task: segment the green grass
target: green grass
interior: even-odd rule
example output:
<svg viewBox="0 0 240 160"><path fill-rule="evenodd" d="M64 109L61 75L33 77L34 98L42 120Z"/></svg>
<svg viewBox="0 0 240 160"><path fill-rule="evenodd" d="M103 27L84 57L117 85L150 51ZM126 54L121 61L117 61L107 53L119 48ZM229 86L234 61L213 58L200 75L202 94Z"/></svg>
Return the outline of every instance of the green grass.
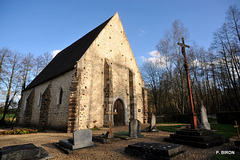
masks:
<svg viewBox="0 0 240 160"><path fill-rule="evenodd" d="M12 122L13 117L14 118L13 123L16 121L16 116L14 119L15 114L11 113L13 114L6 114L5 119L6 122ZM0 113L0 119L4 116L2 115L4 114Z"/></svg>
<svg viewBox="0 0 240 160"><path fill-rule="evenodd" d="M93 131L96 130L100 130L100 128L96 127L90 129Z"/></svg>
<svg viewBox="0 0 240 160"><path fill-rule="evenodd" d="M234 136L237 136L236 130L233 125L227 124L217 124L213 123L215 124L211 124L211 128L212 130L216 130L215 133L219 134L223 137L226 138L230 138ZM158 129L162 131L171 132L177 132L175 131L183 126L187 126L185 125L175 125L173 126L157 126L157 130ZM172 124L170 123L163 123L166 124Z"/></svg>
<svg viewBox="0 0 240 160"><path fill-rule="evenodd" d="M127 131L117 131L119 132L114 132L114 136L119 137L124 139L125 138L129 138L129 132ZM143 136L145 135L141 134L142 137L145 137Z"/></svg>
<svg viewBox="0 0 240 160"><path fill-rule="evenodd" d="M225 138L229 138L235 136L237 136L236 130L233 125L229 124L211 124L211 128L212 130L216 130L215 133L219 134Z"/></svg>
<svg viewBox="0 0 240 160"><path fill-rule="evenodd" d="M13 118L15 115L16 114L6 114L5 118ZM0 118L4 117L3 116L2 112L0 115Z"/></svg>
<svg viewBox="0 0 240 160"><path fill-rule="evenodd" d="M217 119L215 118L208 118L208 122L211 123L216 123L217 121Z"/></svg>
<svg viewBox="0 0 240 160"><path fill-rule="evenodd" d="M155 124L180 124L178 125L183 124L185 123L172 122L160 122Z"/></svg>
<svg viewBox="0 0 240 160"><path fill-rule="evenodd" d="M214 155L212 159L210 160L240 160L240 155Z"/></svg>
<svg viewBox="0 0 240 160"><path fill-rule="evenodd" d="M173 126L157 126L157 129L162 131L169 132L177 132L175 131L183 126L187 126L185 125L175 125Z"/></svg>
<svg viewBox="0 0 240 160"><path fill-rule="evenodd" d="M122 137L125 138L129 137L129 133L126 131L117 131L119 132L114 132L114 136Z"/></svg>

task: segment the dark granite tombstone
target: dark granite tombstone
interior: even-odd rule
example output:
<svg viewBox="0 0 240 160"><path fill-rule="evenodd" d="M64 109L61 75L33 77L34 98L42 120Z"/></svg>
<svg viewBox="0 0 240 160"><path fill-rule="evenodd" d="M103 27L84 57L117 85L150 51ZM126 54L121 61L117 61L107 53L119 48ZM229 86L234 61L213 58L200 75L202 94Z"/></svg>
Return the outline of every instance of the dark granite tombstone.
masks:
<svg viewBox="0 0 240 160"><path fill-rule="evenodd" d="M41 147L36 147L34 144L30 143L29 144L19 145L3 147L0 151L0 159L3 160L24 160L29 159L39 160L43 160L48 159L53 157L45 150Z"/></svg>
<svg viewBox="0 0 240 160"><path fill-rule="evenodd" d="M127 145L129 146L125 148L125 152L128 154L132 156L136 156L145 159L171 159L177 157L179 157L180 154L184 152L181 145L172 144L164 143L155 143L143 142L139 142L131 145Z"/></svg>
<svg viewBox="0 0 240 160"><path fill-rule="evenodd" d="M92 130L88 129L84 129L80 130L77 130L73 132L73 139L64 140L60 140L59 143L59 144L68 148L72 150L88 147L92 146L95 144L92 141Z"/></svg>
<svg viewBox="0 0 240 160"><path fill-rule="evenodd" d="M142 137L141 136L141 122L139 120L135 119L134 119L130 121L129 126L129 137L134 138Z"/></svg>
<svg viewBox="0 0 240 160"><path fill-rule="evenodd" d="M176 131L176 134L170 134L170 137L166 138L164 138L164 141L170 142L174 143L187 145L200 148L210 148L212 147L221 145L226 142L230 140L229 139L225 139L219 135L210 130L200 129L181 129Z"/></svg>

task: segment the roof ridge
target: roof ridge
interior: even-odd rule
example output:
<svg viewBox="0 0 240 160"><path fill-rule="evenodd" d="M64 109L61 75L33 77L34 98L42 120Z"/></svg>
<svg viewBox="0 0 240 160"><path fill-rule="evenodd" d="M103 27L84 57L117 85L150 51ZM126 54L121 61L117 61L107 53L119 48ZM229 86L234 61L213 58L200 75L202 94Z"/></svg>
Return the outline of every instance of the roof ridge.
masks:
<svg viewBox="0 0 240 160"><path fill-rule="evenodd" d="M57 54L52 60L38 75L27 87L25 90L29 89L43 83L59 76L75 68L74 67L74 66L78 60L82 57L93 42L97 37L99 34L111 19L113 16L98 26L70 45Z"/></svg>

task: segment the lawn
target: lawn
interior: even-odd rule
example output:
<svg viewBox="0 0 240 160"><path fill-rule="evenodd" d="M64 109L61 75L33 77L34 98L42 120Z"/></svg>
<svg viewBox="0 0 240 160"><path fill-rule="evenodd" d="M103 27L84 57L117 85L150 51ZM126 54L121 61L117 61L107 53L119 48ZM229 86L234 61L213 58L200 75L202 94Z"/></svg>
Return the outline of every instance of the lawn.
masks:
<svg viewBox="0 0 240 160"><path fill-rule="evenodd" d="M211 124L211 128L212 130L216 130L215 132L218 134L222 135L224 138L229 138L235 136L237 136L237 134L236 130L233 125L229 124Z"/></svg>
<svg viewBox="0 0 240 160"><path fill-rule="evenodd" d="M185 125L175 125L173 126L157 126L157 129L162 131L169 132L174 132L178 129L179 129L183 126L187 126ZM166 122L165 124L167 124ZM176 124L175 122L174 124Z"/></svg>
<svg viewBox="0 0 240 160"><path fill-rule="evenodd" d="M209 124L211 125L211 129L215 131L215 133L219 134L225 138L229 138L235 136L237 136L236 130L233 125L227 124L217 124L213 123L215 124ZM182 125L178 124L180 125L168 126L157 126L158 129L163 131L170 132L176 132L176 130L186 125ZM169 123L164 123L167 124Z"/></svg>
<svg viewBox="0 0 240 160"><path fill-rule="evenodd" d="M240 160L240 156L238 155L233 155L235 154L231 155L214 155L212 159L210 160Z"/></svg>
<svg viewBox="0 0 240 160"><path fill-rule="evenodd" d="M7 121L12 121L13 117L14 119L15 114L6 114L5 119ZM0 113L0 119L4 116L2 115L4 114ZM15 117L14 122L16 119Z"/></svg>

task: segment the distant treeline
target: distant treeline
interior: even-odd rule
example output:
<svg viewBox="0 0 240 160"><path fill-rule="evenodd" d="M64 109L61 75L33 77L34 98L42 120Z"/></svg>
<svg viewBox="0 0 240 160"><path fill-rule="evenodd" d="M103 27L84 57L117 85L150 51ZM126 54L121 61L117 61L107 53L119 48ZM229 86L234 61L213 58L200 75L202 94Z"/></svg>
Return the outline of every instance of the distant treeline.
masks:
<svg viewBox="0 0 240 160"><path fill-rule="evenodd" d="M187 30L179 20L175 20L172 25L172 28L166 32L164 37L158 43L156 52L152 52L153 58L146 59L141 71L147 88L148 88L149 105L150 109L158 115L166 114L169 113L184 114L189 112L189 97L186 79L186 72L184 68L184 59L180 47L176 42L181 42L181 38L184 37L186 44L190 45L190 49L186 49L187 59L189 66L189 71L195 108L195 112L199 113L202 103L207 109L208 114L214 114L220 111L240 111L240 10L235 6L230 6L226 13L226 19L223 25L213 33L213 40L211 46L208 50L198 46L194 43L189 44L190 42Z"/></svg>

